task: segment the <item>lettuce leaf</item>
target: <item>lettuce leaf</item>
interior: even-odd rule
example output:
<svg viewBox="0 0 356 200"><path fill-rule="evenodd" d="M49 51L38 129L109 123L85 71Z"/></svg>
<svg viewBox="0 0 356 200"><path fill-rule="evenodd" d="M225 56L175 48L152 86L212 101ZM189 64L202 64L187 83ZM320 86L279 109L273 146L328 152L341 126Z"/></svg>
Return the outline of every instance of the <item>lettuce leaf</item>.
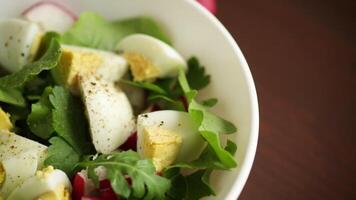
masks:
<svg viewBox="0 0 356 200"><path fill-rule="evenodd" d="M62 40L63 43L68 44L82 46L107 50L114 50L118 42L125 37L131 34L137 33L141 33L153 36L169 44L171 44L170 40L167 35L163 32L157 23L152 19L148 17L139 17L133 18L117 21L110 22L105 19L101 16L95 13L91 12L83 12L78 20L70 30L63 35Z"/></svg>
<svg viewBox="0 0 356 200"><path fill-rule="evenodd" d="M26 102L24 98L20 89L16 88L5 88L1 86L0 87L0 102L1 102L17 106L24 107L26 106Z"/></svg>
<svg viewBox="0 0 356 200"><path fill-rule="evenodd" d="M57 66L58 63L60 58L61 53L60 46L59 42L55 39L51 39L50 43L47 50L46 51L42 57L38 60L34 62L27 64L20 70L14 73L4 76L0 78L0 86L4 88L14 88L21 87L24 83L37 75L41 72L45 70L49 70Z"/></svg>

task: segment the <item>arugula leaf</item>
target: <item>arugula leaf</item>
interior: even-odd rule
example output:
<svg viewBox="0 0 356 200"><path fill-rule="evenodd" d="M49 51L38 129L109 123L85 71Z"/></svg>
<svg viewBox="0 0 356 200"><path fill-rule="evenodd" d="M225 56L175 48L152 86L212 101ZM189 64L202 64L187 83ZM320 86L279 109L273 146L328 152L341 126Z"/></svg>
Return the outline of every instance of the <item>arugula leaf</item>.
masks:
<svg viewBox="0 0 356 200"><path fill-rule="evenodd" d="M181 69L178 77L179 83L184 92L189 103L188 111L193 120L197 123L200 124L199 131L201 135L207 142L209 147L218 159L220 163L216 166L219 166L221 162L221 168L225 168L229 169L237 166L236 161L232 155L221 146L220 138L219 134L222 133L228 134L233 133L237 130L235 126L230 122L206 110L204 106L198 103L194 99L197 93L196 91L191 89L188 82L183 69ZM203 162L203 164L209 164L209 162Z"/></svg>
<svg viewBox="0 0 356 200"><path fill-rule="evenodd" d="M187 80L191 88L195 90L199 90L205 88L210 82L210 75L205 74L205 70L204 66L201 66L199 60L195 57L193 57L188 60L188 67Z"/></svg>
<svg viewBox="0 0 356 200"><path fill-rule="evenodd" d="M114 50L118 42L123 38L131 34L138 33L143 33L157 38L169 44L171 43L167 35L163 32L155 21L150 18L146 17L139 17L117 21L110 22L105 19L101 16L95 13L89 12L83 12L78 20L70 30L64 34L62 39L63 43L68 44L83 46L102 49L107 50Z"/></svg>
<svg viewBox="0 0 356 200"><path fill-rule="evenodd" d="M141 160L137 152L131 151L124 152L119 152L108 155L99 155L95 160L79 162L78 167L84 168L88 168L88 177L98 184L98 178L95 172L95 169L100 166L105 167L108 178L115 193L125 198L138 198L147 200L158 199L164 199L166 193L170 187L170 181L163 177L156 175L155 168L151 160ZM133 185L129 186L125 178L125 175L128 175L131 179Z"/></svg>
<svg viewBox="0 0 356 200"><path fill-rule="evenodd" d="M85 118L84 113L83 107L80 100L70 94L70 92L63 87L57 86L53 88L53 92L49 97L51 103L53 107L52 113L53 121L53 127L57 134L65 140L69 144L73 147L74 150L80 154L84 154L90 151L91 144L88 140L87 129L87 122Z"/></svg>
<svg viewBox="0 0 356 200"><path fill-rule="evenodd" d="M24 83L40 73L40 72L45 70L49 70L57 66L58 63L60 58L61 53L60 46L59 42L55 39L52 39L47 50L43 56L38 60L32 63L26 64L21 70L16 72L0 78L0 85L5 88L14 88L22 86Z"/></svg>
<svg viewBox="0 0 356 200"><path fill-rule="evenodd" d="M45 162L44 162L46 166L51 165L58 169L63 170L67 175L71 176L76 165L80 160L80 155L67 143L62 138L58 137L52 137L49 141L51 144L48 149L48 154L46 159Z"/></svg>
<svg viewBox="0 0 356 200"><path fill-rule="evenodd" d="M37 103L33 104L32 105L32 109L31 113L28 117L27 119L27 123L31 131L36 135L44 139L48 139L52 134L54 132L52 116L52 106L50 101L49 100L49 96L52 92L52 88L51 87L47 87L44 91L41 98L40 99Z"/></svg>
<svg viewBox="0 0 356 200"><path fill-rule="evenodd" d="M17 88L5 88L1 86L0 87L0 102L2 102L17 106L24 107L26 106L26 102L23 96L22 97L22 92Z"/></svg>

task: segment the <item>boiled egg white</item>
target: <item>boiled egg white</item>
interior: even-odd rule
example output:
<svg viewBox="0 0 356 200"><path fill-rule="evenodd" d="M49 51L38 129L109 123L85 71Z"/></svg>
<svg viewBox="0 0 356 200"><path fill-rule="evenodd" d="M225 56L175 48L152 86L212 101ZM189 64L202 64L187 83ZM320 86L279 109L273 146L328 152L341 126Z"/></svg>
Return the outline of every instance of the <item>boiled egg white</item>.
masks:
<svg viewBox="0 0 356 200"><path fill-rule="evenodd" d="M79 83L82 97L85 107L90 129L92 139L95 149L100 153L110 153L116 149L125 142L134 130L135 126L132 108L127 97L123 91L113 83L94 76L84 76L79 79Z"/></svg>
<svg viewBox="0 0 356 200"><path fill-rule="evenodd" d="M0 65L6 69L11 72L15 72L19 70L26 64L34 59L40 44L41 37L41 33L40 29L36 23L31 22L19 19L9 19L0 22L0 43L1 47L0 56Z"/></svg>
<svg viewBox="0 0 356 200"><path fill-rule="evenodd" d="M9 195L12 190L21 183L28 178L34 175L37 169L41 167L47 151L47 147L34 141L28 139L17 135L8 131L0 130L0 163L2 170L0 170L0 176L5 177L1 184L0 193L5 199Z"/></svg>
<svg viewBox="0 0 356 200"><path fill-rule="evenodd" d="M63 200L67 200L71 199L70 195L72 190L71 183L69 179L65 173L61 170L55 169L51 166L49 166L43 170L37 171L35 175L27 179L21 184L17 187L14 190L9 196L6 200L18 200L39 199L48 199Z"/></svg>
<svg viewBox="0 0 356 200"><path fill-rule="evenodd" d="M107 51L75 46L67 45L62 45L62 54L59 66L52 70L52 73L56 81L60 83L68 86L74 93L78 93L79 88L78 85L78 76L94 75L105 80L109 82L114 82L120 80L122 76L126 73L128 69L128 65L126 61L123 57Z"/></svg>
<svg viewBox="0 0 356 200"><path fill-rule="evenodd" d="M198 132L198 126L193 120L188 113L184 112L175 111L169 110L162 110L149 113L142 114L138 116L137 125L138 141L137 145L137 149L140 155L144 158L147 151L151 151L153 149L146 149L150 146L145 144L148 141L145 141L145 132L152 130L152 129L159 133L160 129L164 130L164 134L162 134L162 140L166 140L165 139L169 133L180 136L181 140L181 144L175 146L179 147L177 155L175 160L178 162L183 161L188 162L198 158L201 152L205 145L204 141ZM175 137L176 143L179 144L179 138ZM155 137L159 137L159 134L154 136Z"/></svg>
<svg viewBox="0 0 356 200"><path fill-rule="evenodd" d="M130 65L131 71L136 81L140 81L151 80L156 78L160 78L171 77L177 76L180 68L187 69L187 65L185 61L181 55L177 51L167 44L151 36L143 34L134 34L126 37L119 42L116 48L116 51L122 53L129 63Z"/></svg>

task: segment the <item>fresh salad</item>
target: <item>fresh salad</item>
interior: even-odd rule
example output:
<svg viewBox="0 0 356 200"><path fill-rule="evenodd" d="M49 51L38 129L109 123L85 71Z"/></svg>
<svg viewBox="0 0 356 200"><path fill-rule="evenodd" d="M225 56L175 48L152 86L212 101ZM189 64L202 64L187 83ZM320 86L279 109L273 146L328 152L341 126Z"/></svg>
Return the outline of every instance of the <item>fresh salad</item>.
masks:
<svg viewBox="0 0 356 200"><path fill-rule="evenodd" d="M174 42L153 18L144 16L108 21L97 13L89 12L81 13L78 17L65 7L52 2L40 2L27 9L17 18L0 20L0 199L15 200L108 200L127 199L132 200L145 199L195 200L215 194L214 190L210 185L209 178L214 170L229 170L238 166L234 157L236 146L231 140L223 141L219 138L224 134L236 133L236 127L230 122L211 112L210 108L219 102L216 98L202 100L197 98L199 90L204 89L210 82L210 77L195 56L186 61L174 47Z"/></svg>

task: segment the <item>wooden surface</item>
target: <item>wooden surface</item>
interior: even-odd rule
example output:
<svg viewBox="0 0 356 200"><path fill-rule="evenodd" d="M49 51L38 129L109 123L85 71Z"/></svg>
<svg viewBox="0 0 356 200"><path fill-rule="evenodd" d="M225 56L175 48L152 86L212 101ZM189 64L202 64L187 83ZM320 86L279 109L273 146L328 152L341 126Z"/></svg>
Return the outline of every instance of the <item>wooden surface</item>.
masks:
<svg viewBox="0 0 356 200"><path fill-rule="evenodd" d="M260 111L260 135L257 153L253 168L240 200L273 200L286 199L291 200L312 199L320 200L331 199L340 200L345 199L356 200L356 41L356 0L277 0L271 1L249 0L218 0L218 17L234 36L246 57L254 77L259 97Z"/></svg>

